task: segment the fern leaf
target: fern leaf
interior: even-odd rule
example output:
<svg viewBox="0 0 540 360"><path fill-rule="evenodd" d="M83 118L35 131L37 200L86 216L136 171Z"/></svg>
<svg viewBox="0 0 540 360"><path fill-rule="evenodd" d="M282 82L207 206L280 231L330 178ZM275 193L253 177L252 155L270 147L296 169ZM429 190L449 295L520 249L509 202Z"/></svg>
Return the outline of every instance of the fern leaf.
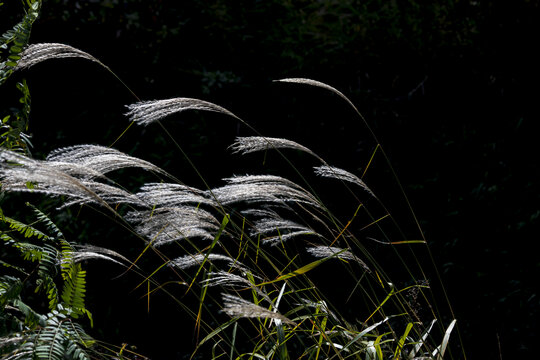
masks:
<svg viewBox="0 0 540 360"><path fill-rule="evenodd" d="M18 298L22 290L22 282L17 278L10 276L0 276L0 309L3 310L6 304Z"/></svg>
<svg viewBox="0 0 540 360"><path fill-rule="evenodd" d="M3 241L5 245L9 246L18 250L23 257L24 260L28 260L33 262L36 261L40 261L42 257L42 251L41 247L33 244L19 241L4 233L0 233L0 239Z"/></svg>
<svg viewBox="0 0 540 360"><path fill-rule="evenodd" d="M24 315L24 323L28 326L32 328L38 326L46 326L46 317L39 314L21 300L17 299L18 300L13 301L13 305Z"/></svg>
<svg viewBox="0 0 540 360"><path fill-rule="evenodd" d="M45 273L42 273L42 277L38 281L38 287L36 288L36 292L43 290L46 292L49 303L49 310L55 309L57 305L59 300L58 293L58 289L52 277Z"/></svg>
<svg viewBox="0 0 540 360"><path fill-rule="evenodd" d="M66 352L65 341L66 343L66 338L62 330L61 323L56 314L51 313L47 321L47 325L39 334L37 340L37 345L35 349L35 355L37 359L58 360L62 360Z"/></svg>
<svg viewBox="0 0 540 360"><path fill-rule="evenodd" d="M29 6L23 19L10 30L9 30L0 36L0 48L9 49L9 53L5 61L0 62L0 85L4 83L12 74L20 61L23 49L28 43L30 36L32 26L34 22L38 17L41 5L41 0L31 0L27 2Z"/></svg>
<svg viewBox="0 0 540 360"><path fill-rule="evenodd" d="M26 238L35 237L39 239L49 239L49 236L37 229L30 225L26 224L14 219L4 216L4 221L8 224L10 228L18 232Z"/></svg>
<svg viewBox="0 0 540 360"><path fill-rule="evenodd" d="M93 339L85 333L83 329L77 324L72 322L71 319L64 314L64 308L59 305L57 310L54 310L47 315L46 324L38 334L35 340L35 347L32 352L37 359L57 360L68 359L77 359L82 360L90 358L86 350L94 345Z"/></svg>
<svg viewBox="0 0 540 360"><path fill-rule="evenodd" d="M73 258L74 254L74 249L68 241L64 240L60 240L61 247L60 260L61 274L64 281L67 281L70 275L74 261Z"/></svg>
<svg viewBox="0 0 540 360"><path fill-rule="evenodd" d="M74 264L71 268L68 276L64 283L64 287L61 296L63 306L72 310L71 316L74 318L78 318L79 316L87 313L84 301L86 289L85 287L86 281L85 282L86 271L82 270L80 264Z"/></svg>
<svg viewBox="0 0 540 360"><path fill-rule="evenodd" d="M57 274L57 270L56 266L58 262L58 251L52 246L48 244L44 244L42 248L42 257L39 265L38 274L40 278L44 278L46 274L47 276L53 277Z"/></svg>
<svg viewBox="0 0 540 360"><path fill-rule="evenodd" d="M33 211L35 214L38 221L43 223L46 226L50 233L54 234L55 237L60 238L64 238L64 236L62 232L61 231L51 219L45 214L33 205L27 202L26 205L30 207Z"/></svg>

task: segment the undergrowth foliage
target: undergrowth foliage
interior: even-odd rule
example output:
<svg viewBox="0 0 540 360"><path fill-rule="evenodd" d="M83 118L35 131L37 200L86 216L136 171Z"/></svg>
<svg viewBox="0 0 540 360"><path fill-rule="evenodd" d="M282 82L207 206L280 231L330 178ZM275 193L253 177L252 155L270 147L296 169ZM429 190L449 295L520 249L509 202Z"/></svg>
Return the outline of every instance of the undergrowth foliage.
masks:
<svg viewBox="0 0 540 360"><path fill-rule="evenodd" d="M207 101L189 98L174 98L166 100L139 101L127 106L127 117L131 124L163 127L169 116L186 111L210 111L234 118L253 132L253 136L238 137L230 147L231 156L275 152L283 159L283 164L298 175L293 179L274 174L249 174L224 177L222 185L197 188L184 183L174 175L147 161L106 146L80 145L54 150L45 160L34 159L11 146L4 145L0 152L0 178L3 194L28 193L58 198L57 212L74 205L95 208L129 230L143 244L139 255L132 261L119 254L124 249L105 249L69 241L44 213L32 206L37 222L29 225L3 215L2 245L18 254L1 263L16 275L3 275L0 282L3 330L0 346L3 356L10 359L43 358L47 359L108 357L119 358L132 356L122 347L110 352L89 336L80 324L83 317L92 322L92 316L85 304L85 273L81 264L82 260L103 259L122 265L139 276L149 298L157 291L171 296L171 306L179 306L193 317L193 326L198 336L196 346L190 351L193 357L238 359L443 359L456 320L434 326L440 316L427 279L405 260L401 265L383 263L381 254L391 252L401 260L401 254L427 245L420 232L419 239L405 236L377 195L363 179L378 152L388 161L379 142L361 176L331 165L312 150L291 140L265 137L229 110ZM11 51L21 55L11 56L2 66L4 78L46 60L73 57L90 60L110 70L91 55L63 44L31 44ZM324 179L334 181L332 187L345 189L356 211L341 219L326 205L312 182ZM135 168L155 174L157 181L144 184L135 192L130 192L109 175L123 168ZM365 121L359 111L345 95L328 85L309 79L282 79L275 86L294 84L316 87L339 96ZM286 154L301 151L318 163L311 174L301 173ZM46 310L34 310L23 301L26 287L34 287L47 298ZM197 299L197 306L189 306L167 287L173 283ZM386 268L400 266L400 271L409 275L408 281L394 282ZM140 261L148 251L156 253L162 261L143 268ZM321 271L339 274L340 278L326 276L338 289L329 289ZM39 9L39 2L29 2L30 6ZM8 45L8 37L3 36L3 47ZM185 153L171 138L172 142L185 157ZM205 184L204 175L195 169ZM37 230L40 223L47 231ZM22 24L29 30L31 23Z"/></svg>

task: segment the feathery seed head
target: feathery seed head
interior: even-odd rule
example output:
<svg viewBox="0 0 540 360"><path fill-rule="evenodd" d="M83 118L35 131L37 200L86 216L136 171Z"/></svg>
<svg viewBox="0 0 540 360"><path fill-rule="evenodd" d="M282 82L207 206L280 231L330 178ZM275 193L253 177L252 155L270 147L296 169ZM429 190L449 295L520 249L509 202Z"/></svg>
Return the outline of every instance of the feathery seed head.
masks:
<svg viewBox="0 0 540 360"><path fill-rule="evenodd" d="M90 180L79 180L70 174L74 173L79 174L84 173L84 167L76 165L71 168L68 163L59 163L36 160L10 151L0 150L0 179L4 190L19 192L29 192L42 193L54 196L65 196L68 200L62 207L78 204L92 203L102 205L124 203L142 206L146 205L132 194L116 187ZM91 169L88 174L96 175Z"/></svg>
<svg viewBox="0 0 540 360"><path fill-rule="evenodd" d="M365 183L365 182L355 175L345 170L336 167L326 166L328 165L323 165L314 168L316 174L323 177L332 178L340 180L345 181L358 185L372 196L376 198L375 194L373 193Z"/></svg>
<svg viewBox="0 0 540 360"><path fill-rule="evenodd" d="M125 219L129 222L135 225L135 230L149 241L156 247L169 243L196 237L208 240L213 240L220 227L220 223L212 214L205 210L198 208L187 206L177 206L175 207L161 207L151 211L134 211L126 214Z"/></svg>
<svg viewBox="0 0 540 360"><path fill-rule="evenodd" d="M93 56L85 52L68 45L57 43L39 43L30 45L22 52L21 57L16 66L15 70L19 70L28 68L43 61L51 59L68 58L83 58L97 63L107 69L109 68L106 66Z"/></svg>
<svg viewBox="0 0 540 360"><path fill-rule="evenodd" d="M371 272L370 270L364 262L349 250L342 251L345 250L337 247L323 246L316 246L307 248L306 249L308 253L315 257L324 258L334 256L341 259L348 261L352 261L356 262L362 266L366 271Z"/></svg>
<svg viewBox="0 0 540 360"><path fill-rule="evenodd" d="M128 167L136 167L170 176L165 171L151 163L141 159L127 155L115 149L107 147L95 145L77 145L75 146L67 147L54 150L47 156L47 161L52 162L75 164L83 167L102 175L116 170ZM91 177L93 173L87 174Z"/></svg>
<svg viewBox="0 0 540 360"><path fill-rule="evenodd" d="M271 311L260 306L252 303L239 297L226 294L222 294L224 305L222 311L228 315L232 317L259 318L266 318L280 320L285 323L295 326L297 324L292 321L286 317L276 312Z"/></svg>
<svg viewBox="0 0 540 360"><path fill-rule="evenodd" d="M228 115L240 120L236 115L224 108L215 104L202 100L190 98L174 98L170 99L138 102L127 106L129 111L125 114L130 120L140 125L147 125L162 119L173 114L188 110L196 110L216 112Z"/></svg>
<svg viewBox="0 0 540 360"><path fill-rule="evenodd" d="M322 206L316 198L310 193L298 185L289 180L277 176L263 175L258 175L254 176L241 176L225 179L229 184L212 190L213 195L219 203L226 205L243 202L252 203L272 203L277 204L296 203L302 203L311 205L317 208L322 208Z"/></svg>
<svg viewBox="0 0 540 360"><path fill-rule="evenodd" d="M209 193L195 188L180 184L162 183L147 183L141 187L140 191L136 195L145 202L153 206L164 207L177 206L190 204L193 205L205 205L217 207L217 203L211 198L209 197Z"/></svg>
<svg viewBox="0 0 540 360"><path fill-rule="evenodd" d="M228 147L235 153L241 153L242 155L259 151L265 151L271 149L293 149L306 152L320 160L322 159L308 148L293 141L280 138L272 138L257 136L251 137L237 137L232 145Z"/></svg>
<svg viewBox="0 0 540 360"><path fill-rule="evenodd" d="M177 267L183 270L195 266L200 266L203 262L206 256L207 256L207 260L211 262L222 261L230 268L235 268L243 272L247 272L248 270L245 265L238 261L228 256L217 254L212 253L207 255L199 254L188 255L171 260L169 266Z"/></svg>
<svg viewBox="0 0 540 360"><path fill-rule="evenodd" d="M203 286L207 287L220 286L233 288L240 287L249 288L255 291L259 295L265 299L271 304L273 304L272 300L261 289L250 282L250 281L243 277L226 271L221 270L217 272L211 272L207 274L210 276L208 279L202 281Z"/></svg>
<svg viewBox="0 0 540 360"><path fill-rule="evenodd" d="M321 236L309 227L297 223L289 220L268 218L255 221L253 230L251 234L253 236L262 235L263 239L262 240L263 244L276 245L282 242L295 237L308 235Z"/></svg>

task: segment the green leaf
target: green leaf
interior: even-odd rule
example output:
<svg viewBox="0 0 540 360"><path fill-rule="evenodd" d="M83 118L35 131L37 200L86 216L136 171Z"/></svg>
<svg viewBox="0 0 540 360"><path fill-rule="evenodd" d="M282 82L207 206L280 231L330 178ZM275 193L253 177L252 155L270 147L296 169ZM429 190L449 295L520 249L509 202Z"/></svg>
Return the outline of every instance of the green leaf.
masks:
<svg viewBox="0 0 540 360"><path fill-rule="evenodd" d="M22 290L22 283L20 279L10 276L2 276L0 279L0 309L2 309L10 302L18 298Z"/></svg>
<svg viewBox="0 0 540 360"><path fill-rule="evenodd" d="M71 315L73 318L77 318L81 315L86 314L91 321L91 314L86 310L85 306L86 280L85 281L86 271L82 270L80 264L76 263L71 266L67 277L64 282L64 287L61 295L62 303L62 307L71 309Z"/></svg>
<svg viewBox="0 0 540 360"><path fill-rule="evenodd" d="M402 350L408 335L413 326L413 323L408 323L406 328L403 334L400 339L399 338L398 344L394 353L394 359L400 359Z"/></svg>

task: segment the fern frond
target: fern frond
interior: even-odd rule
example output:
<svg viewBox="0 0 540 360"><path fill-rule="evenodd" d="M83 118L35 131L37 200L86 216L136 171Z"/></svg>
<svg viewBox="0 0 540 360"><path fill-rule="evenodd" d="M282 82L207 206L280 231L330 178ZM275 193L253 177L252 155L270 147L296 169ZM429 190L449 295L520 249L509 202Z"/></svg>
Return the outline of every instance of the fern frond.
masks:
<svg viewBox="0 0 540 360"><path fill-rule="evenodd" d="M0 50L9 48L9 52L7 59L0 61L0 85L4 83L11 75L15 70L21 58L24 47L28 44L33 23L39 15L41 4L41 0L27 0L28 8L26 14L20 22L0 36Z"/></svg>
<svg viewBox="0 0 540 360"><path fill-rule="evenodd" d="M39 333L36 340L35 352L35 356L39 359L58 360L62 360L67 350L66 345L67 340L64 332L62 328L62 320L66 319L59 313L55 311L55 313L50 313L47 320L47 325Z"/></svg>
<svg viewBox="0 0 540 360"><path fill-rule="evenodd" d="M62 232L61 231L51 219L44 213L33 205L27 202L26 205L30 207L33 211L38 221L44 223L48 230L57 238L64 238L64 236Z"/></svg>
<svg viewBox="0 0 540 360"><path fill-rule="evenodd" d="M59 241L61 248L60 255L60 262L61 274L64 281L68 279L71 272L71 268L73 267L74 261L73 259L74 255L74 249L72 245L67 241L62 239Z"/></svg>
<svg viewBox="0 0 540 360"><path fill-rule="evenodd" d="M5 275L0 277L0 309L3 310L6 305L10 302L16 300L19 296L22 290L22 282L20 279L10 276Z"/></svg>
<svg viewBox="0 0 540 360"><path fill-rule="evenodd" d="M9 246L18 250L23 257L24 260L28 260L32 262L41 260L42 256L42 250L40 246L33 244L19 241L5 233L0 233L0 238L4 243L5 245Z"/></svg>
<svg viewBox="0 0 540 360"><path fill-rule="evenodd" d="M41 278L37 280L38 287L36 288L36 292L45 291L46 294L49 301L49 309L51 310L57 307L59 299L57 286L52 277L49 274L41 272Z"/></svg>
<svg viewBox="0 0 540 360"><path fill-rule="evenodd" d="M35 237L38 239L49 239L49 236L37 229L30 225L26 224L14 219L4 216L4 221L8 224L10 228L18 232L26 238Z"/></svg>
<svg viewBox="0 0 540 360"><path fill-rule="evenodd" d="M38 269L38 274L39 278L37 282L36 292L45 291L49 300L49 308L54 309L58 302L58 289L53 279L57 274L57 266L59 262L59 255L58 250L49 244L45 244L42 248L42 257Z"/></svg>
<svg viewBox="0 0 540 360"><path fill-rule="evenodd" d="M58 256L59 258L58 250L50 244L44 244L42 248L42 257L40 261L38 273L40 277L44 277L46 274L52 278L57 275L57 265L59 262Z"/></svg>
<svg viewBox="0 0 540 360"><path fill-rule="evenodd" d="M63 290L61 296L63 307L71 309L71 315L74 319L86 313L85 303L86 283L85 277L86 275L86 271L82 270L80 264L76 263L71 266L67 279L65 278Z"/></svg>
<svg viewBox="0 0 540 360"><path fill-rule="evenodd" d="M82 328L79 324L73 322L70 318L63 314L62 309L58 309L47 315L46 325L37 334L33 340L35 345L32 351L39 359L89 359L88 350L94 346L95 342Z"/></svg>
<svg viewBox="0 0 540 360"><path fill-rule="evenodd" d="M38 313L20 299L13 300L13 306L19 310L24 316L24 323L31 328L34 328L38 326L46 326L46 317Z"/></svg>

